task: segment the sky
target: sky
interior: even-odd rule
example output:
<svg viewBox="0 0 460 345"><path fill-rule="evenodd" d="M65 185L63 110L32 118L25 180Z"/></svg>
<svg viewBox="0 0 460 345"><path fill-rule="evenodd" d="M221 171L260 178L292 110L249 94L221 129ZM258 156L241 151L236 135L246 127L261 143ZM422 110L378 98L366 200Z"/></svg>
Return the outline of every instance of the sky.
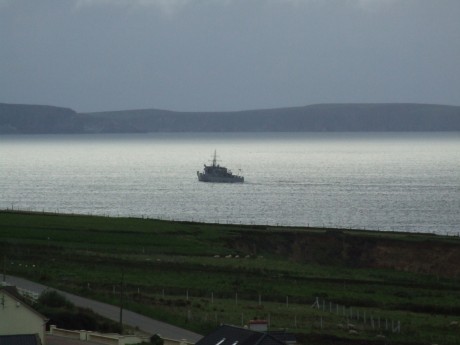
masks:
<svg viewBox="0 0 460 345"><path fill-rule="evenodd" d="M0 103L44 104L68 107L80 112L154 108L182 111L226 111L299 106L321 103L402 102L460 105L460 0L0 0Z"/></svg>

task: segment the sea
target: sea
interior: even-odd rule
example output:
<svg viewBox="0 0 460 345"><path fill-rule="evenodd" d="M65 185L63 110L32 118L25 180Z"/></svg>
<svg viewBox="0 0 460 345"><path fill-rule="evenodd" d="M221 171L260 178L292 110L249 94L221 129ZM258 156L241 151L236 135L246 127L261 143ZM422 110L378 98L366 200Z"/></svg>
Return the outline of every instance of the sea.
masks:
<svg viewBox="0 0 460 345"><path fill-rule="evenodd" d="M460 232L460 132L430 133L165 133L86 135L0 135L0 209L126 217L134 217L227 224L243 224L361 229L432 233L458 236ZM198 182L197 172L212 161L213 152L217 151L218 163L245 177L244 184L223 184Z"/></svg>

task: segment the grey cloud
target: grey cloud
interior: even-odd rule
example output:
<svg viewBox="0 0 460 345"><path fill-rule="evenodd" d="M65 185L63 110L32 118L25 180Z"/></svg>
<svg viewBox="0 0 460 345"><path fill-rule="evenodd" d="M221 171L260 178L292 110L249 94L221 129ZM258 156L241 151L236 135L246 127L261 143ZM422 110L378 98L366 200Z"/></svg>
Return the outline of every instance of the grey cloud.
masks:
<svg viewBox="0 0 460 345"><path fill-rule="evenodd" d="M1 102L50 104L71 107L79 111L93 111L152 107L179 110L232 110L292 106L326 102L407 102L460 104L460 68L458 63L460 28L460 0L436 2L429 0L252 0L163 0L138 0L10 1L0 0L0 80Z"/></svg>

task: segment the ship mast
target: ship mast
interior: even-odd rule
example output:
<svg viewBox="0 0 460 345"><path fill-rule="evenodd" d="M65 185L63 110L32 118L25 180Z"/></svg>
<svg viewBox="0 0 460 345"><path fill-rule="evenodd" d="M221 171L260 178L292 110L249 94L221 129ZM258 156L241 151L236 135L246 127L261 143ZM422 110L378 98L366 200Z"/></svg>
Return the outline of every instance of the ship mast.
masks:
<svg viewBox="0 0 460 345"><path fill-rule="evenodd" d="M214 151L213 162L213 167L216 167L217 165L217 161L216 150Z"/></svg>

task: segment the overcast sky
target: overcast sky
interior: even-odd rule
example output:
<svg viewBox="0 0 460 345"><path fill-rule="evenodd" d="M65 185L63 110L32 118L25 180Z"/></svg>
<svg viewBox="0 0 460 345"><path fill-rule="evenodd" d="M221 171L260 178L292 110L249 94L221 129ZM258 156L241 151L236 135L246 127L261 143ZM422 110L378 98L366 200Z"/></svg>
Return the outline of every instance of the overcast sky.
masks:
<svg viewBox="0 0 460 345"><path fill-rule="evenodd" d="M79 112L149 108L196 111L231 110L282 107L335 102L409 102L460 105L460 0L0 0L0 102L55 105L69 107Z"/></svg>

